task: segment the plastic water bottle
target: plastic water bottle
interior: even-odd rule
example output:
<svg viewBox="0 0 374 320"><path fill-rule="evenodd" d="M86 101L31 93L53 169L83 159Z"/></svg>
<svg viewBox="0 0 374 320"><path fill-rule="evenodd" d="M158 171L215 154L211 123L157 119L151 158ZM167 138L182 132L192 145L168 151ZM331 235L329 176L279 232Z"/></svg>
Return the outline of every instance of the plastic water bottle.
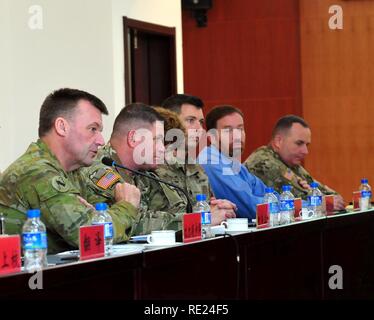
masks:
<svg viewBox="0 0 374 320"><path fill-rule="evenodd" d="M44 224L40 219L40 209L32 209L27 211L27 219L23 226L22 231L23 248L24 258L24 267L27 272L33 272L41 270L47 266L47 241L46 228Z"/></svg>
<svg viewBox="0 0 374 320"><path fill-rule="evenodd" d="M264 200L263 203L267 203L270 205L269 206L270 226L274 226L279 225L279 204L277 196L274 193L274 189L270 187L266 187L265 190Z"/></svg>
<svg viewBox="0 0 374 320"><path fill-rule="evenodd" d="M280 196L280 224L288 224L292 221L294 221L294 210L295 212L294 203L294 197L292 193L291 192L291 186L289 185L286 185L282 186L282 191L283 191Z"/></svg>
<svg viewBox="0 0 374 320"><path fill-rule="evenodd" d="M315 214L315 217L320 217L324 215L323 208L322 209L323 196L322 192L318 189L318 183L313 181L310 185L311 189L308 194L308 202L309 210L313 210Z"/></svg>
<svg viewBox="0 0 374 320"><path fill-rule="evenodd" d="M196 197L197 202L194 206L193 208L193 212L200 212L201 214L202 233L202 237L203 239L210 238L214 235L212 235L211 226L211 216L210 205L207 203L206 198L207 198L205 194L197 194Z"/></svg>
<svg viewBox="0 0 374 320"><path fill-rule="evenodd" d="M360 209L361 211L370 209L371 208L371 204L372 194L370 185L368 183L368 179L364 179L366 178L362 179L361 180L361 184L359 188L360 193L361 191L360 205Z"/></svg>
<svg viewBox="0 0 374 320"><path fill-rule="evenodd" d="M105 249L105 254L108 256L112 254L113 236L113 225L111 216L107 213L107 204L105 203L97 203L95 206L96 211L92 219L91 225L99 225L103 224L104 226Z"/></svg>

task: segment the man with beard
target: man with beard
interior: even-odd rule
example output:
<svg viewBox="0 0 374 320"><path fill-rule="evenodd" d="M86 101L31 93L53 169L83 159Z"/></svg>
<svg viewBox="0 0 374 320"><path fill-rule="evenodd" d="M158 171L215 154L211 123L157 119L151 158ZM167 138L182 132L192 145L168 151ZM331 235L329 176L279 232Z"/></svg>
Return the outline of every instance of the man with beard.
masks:
<svg viewBox="0 0 374 320"><path fill-rule="evenodd" d="M288 115L279 119L274 127L271 140L269 145L261 147L254 151L245 162L246 168L251 172L261 179L268 185L274 187L275 190L280 193L283 185L292 185L292 192L294 196L306 199L309 190L311 189L310 184L315 181L312 177L302 166L302 162L308 153L308 146L311 141L311 131L307 123L300 117L293 115ZM334 210L340 210L344 209L344 202L343 198L330 188L318 182L320 191L325 195L334 194Z"/></svg>
<svg viewBox="0 0 374 320"><path fill-rule="evenodd" d="M215 195L229 200L235 204L238 209L236 213L238 217L247 217L253 220L256 216L256 205L262 203L266 185L260 179L253 175L241 164L240 160L245 141L245 134L243 114L240 110L232 106L225 105L216 107L209 112L206 117L206 125L211 142L210 146L203 149L199 155L198 162L204 169L209 178L212 189Z"/></svg>

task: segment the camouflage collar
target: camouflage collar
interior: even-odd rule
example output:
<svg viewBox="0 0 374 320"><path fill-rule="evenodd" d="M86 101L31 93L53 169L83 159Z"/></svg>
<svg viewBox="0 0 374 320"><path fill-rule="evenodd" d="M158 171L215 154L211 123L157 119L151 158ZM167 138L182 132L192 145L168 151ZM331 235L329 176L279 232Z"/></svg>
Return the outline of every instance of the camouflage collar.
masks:
<svg viewBox="0 0 374 320"><path fill-rule="evenodd" d="M277 152L273 150L273 149L270 145L263 147L266 149L273 155L273 157L282 162L284 165L292 170L298 171L301 167L302 168L300 165L290 166L283 161L283 160Z"/></svg>
<svg viewBox="0 0 374 320"><path fill-rule="evenodd" d="M103 154L104 154L112 159L117 163L120 164L122 164L121 161L118 156L116 151L115 150L111 145L109 141L102 149Z"/></svg>
<svg viewBox="0 0 374 320"><path fill-rule="evenodd" d="M180 163L176 162L174 166L178 169L183 171L186 175L186 176L190 176L195 174L199 172L199 171L196 164Z"/></svg>
<svg viewBox="0 0 374 320"><path fill-rule="evenodd" d="M55 155L46 143L40 139L39 138L36 142L31 144L29 148L29 150L35 148L35 147L39 149L42 152L46 154L46 158L52 163L57 170L62 171L66 173L61 164ZM75 170L73 171L78 171L76 170Z"/></svg>
<svg viewBox="0 0 374 320"><path fill-rule="evenodd" d="M192 176L200 173L201 172L201 168L200 165L196 164L186 164L185 166L185 170L186 176Z"/></svg>
<svg viewBox="0 0 374 320"><path fill-rule="evenodd" d="M283 161L277 152L269 145L262 147L272 154L273 157L283 162L284 163Z"/></svg>

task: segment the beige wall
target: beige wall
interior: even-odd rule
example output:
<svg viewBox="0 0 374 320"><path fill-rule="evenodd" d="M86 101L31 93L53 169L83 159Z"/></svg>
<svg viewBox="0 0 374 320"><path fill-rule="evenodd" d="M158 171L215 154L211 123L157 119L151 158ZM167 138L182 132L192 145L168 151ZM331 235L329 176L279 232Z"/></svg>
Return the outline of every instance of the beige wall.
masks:
<svg viewBox="0 0 374 320"><path fill-rule="evenodd" d="M12 90L14 80L13 79L13 75L10 67L12 59L11 54L11 44L12 38L9 36L10 32L10 16L7 14L2 14L9 12L9 7L8 2L0 1L0 71L1 69L0 78L0 140L1 144L0 159L0 172L5 163L5 159L8 159L10 155L14 154L14 148L12 134L13 136L13 114L11 111L12 99L12 95L9 94Z"/></svg>
<svg viewBox="0 0 374 320"><path fill-rule="evenodd" d="M306 168L317 178L327 183L332 187L343 194L346 200L350 201L352 192L357 189L362 177L367 177L374 186L374 90L374 1L300 0L301 35L302 87L303 113L312 128L312 142L310 150L311 154L307 157ZM329 6L339 4L343 9L343 30L329 30L328 21L331 16L328 12Z"/></svg>
<svg viewBox="0 0 374 320"><path fill-rule="evenodd" d="M72 87L86 90L100 97L107 105L111 115L104 118L104 136L108 138L114 117L124 105L122 16L127 16L131 18L164 25L177 27L178 65L178 90L183 91L182 72L181 15L179 1L169 0L52 0L40 0L36 1L26 0L0 0L0 133L1 142L0 171L2 171L24 151L31 141L37 140L38 116L39 108L46 95L55 89L62 87ZM30 30L28 23L30 18L29 7L36 4L40 5L43 10L43 30Z"/></svg>

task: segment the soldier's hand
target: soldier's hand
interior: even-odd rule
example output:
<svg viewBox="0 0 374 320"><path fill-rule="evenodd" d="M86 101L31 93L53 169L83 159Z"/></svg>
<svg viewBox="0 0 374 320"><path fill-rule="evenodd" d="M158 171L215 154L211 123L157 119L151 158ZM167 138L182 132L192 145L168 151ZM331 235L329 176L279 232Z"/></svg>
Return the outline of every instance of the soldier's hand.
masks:
<svg viewBox="0 0 374 320"><path fill-rule="evenodd" d="M91 204L86 201L88 200L86 200L80 196L77 196L79 201L85 206L88 208L95 210L95 207Z"/></svg>
<svg viewBox="0 0 374 320"><path fill-rule="evenodd" d="M129 202L137 208L139 207L140 199L141 194L139 189L135 186L125 182L123 183L117 183L115 187L115 198L116 202L125 201Z"/></svg>
<svg viewBox="0 0 374 320"><path fill-rule="evenodd" d="M345 209L344 199L339 195L335 195L334 198L334 210L341 210Z"/></svg>
<svg viewBox="0 0 374 320"><path fill-rule="evenodd" d="M298 180L299 185L304 189L306 190L310 190L311 188L307 181L300 178Z"/></svg>

